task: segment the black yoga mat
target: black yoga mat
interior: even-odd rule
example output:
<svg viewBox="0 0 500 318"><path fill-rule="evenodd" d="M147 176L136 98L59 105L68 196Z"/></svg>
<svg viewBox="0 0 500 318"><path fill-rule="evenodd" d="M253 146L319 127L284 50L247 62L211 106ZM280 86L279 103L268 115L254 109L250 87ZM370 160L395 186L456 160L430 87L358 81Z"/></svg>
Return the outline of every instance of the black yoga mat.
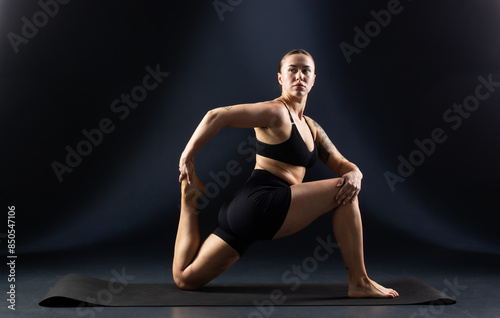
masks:
<svg viewBox="0 0 500 318"><path fill-rule="evenodd" d="M396 289L401 296L393 299L352 299L347 297L347 284L321 284L303 283L299 285L288 284L242 284L232 285L210 284L197 291L186 291L180 290L173 284L165 284L121 283L117 281L106 281L78 274L70 274L60 278L40 302L40 306L55 307L101 306L267 306L271 305L282 306L324 306L347 305L351 306L364 305L400 305L432 303L436 304L454 304L455 300L414 277L408 277L382 282L384 286Z"/></svg>

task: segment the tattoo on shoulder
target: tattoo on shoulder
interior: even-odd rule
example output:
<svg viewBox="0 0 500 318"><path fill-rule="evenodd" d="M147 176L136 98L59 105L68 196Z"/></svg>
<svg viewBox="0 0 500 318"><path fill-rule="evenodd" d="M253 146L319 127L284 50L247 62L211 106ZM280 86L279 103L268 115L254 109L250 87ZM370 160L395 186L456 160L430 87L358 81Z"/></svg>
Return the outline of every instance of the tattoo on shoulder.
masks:
<svg viewBox="0 0 500 318"><path fill-rule="evenodd" d="M314 125L317 129L321 129L321 127L316 121L311 119Z"/></svg>
<svg viewBox="0 0 500 318"><path fill-rule="evenodd" d="M229 110L234 107L232 106L224 106L226 107L222 107L226 110Z"/></svg>

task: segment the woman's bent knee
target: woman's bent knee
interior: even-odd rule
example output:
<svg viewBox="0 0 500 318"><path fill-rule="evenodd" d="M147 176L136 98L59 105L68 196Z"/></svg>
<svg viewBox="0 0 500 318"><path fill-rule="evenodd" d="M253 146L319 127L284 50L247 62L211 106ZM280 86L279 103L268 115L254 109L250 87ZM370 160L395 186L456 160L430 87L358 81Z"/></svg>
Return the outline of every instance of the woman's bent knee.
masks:
<svg viewBox="0 0 500 318"><path fill-rule="evenodd" d="M182 290L193 291L200 289L204 285L190 281L184 277L183 276L182 274L179 275L174 275L174 281L177 287Z"/></svg>

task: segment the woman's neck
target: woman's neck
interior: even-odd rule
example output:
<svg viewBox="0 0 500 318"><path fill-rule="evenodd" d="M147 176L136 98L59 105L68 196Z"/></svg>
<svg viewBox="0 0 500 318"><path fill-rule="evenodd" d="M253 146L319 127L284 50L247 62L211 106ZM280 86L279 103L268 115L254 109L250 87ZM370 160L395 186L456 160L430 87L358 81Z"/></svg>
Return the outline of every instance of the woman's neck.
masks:
<svg viewBox="0 0 500 318"><path fill-rule="evenodd" d="M307 95L301 97L291 96L288 94L284 93L278 98L284 101L291 111L292 111L297 115L299 119L302 119L302 117L306 104L307 99Z"/></svg>

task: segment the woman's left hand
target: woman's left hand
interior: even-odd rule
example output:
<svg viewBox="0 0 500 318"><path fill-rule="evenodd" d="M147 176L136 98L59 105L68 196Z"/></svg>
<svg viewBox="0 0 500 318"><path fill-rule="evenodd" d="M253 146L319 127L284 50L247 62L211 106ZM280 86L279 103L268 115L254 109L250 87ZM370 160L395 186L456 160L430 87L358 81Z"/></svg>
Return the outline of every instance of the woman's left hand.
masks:
<svg viewBox="0 0 500 318"><path fill-rule="evenodd" d="M361 172L355 170L344 174L341 178L337 185L340 189L336 196L336 201L340 204L345 204L354 202L361 189L361 182L362 176Z"/></svg>

